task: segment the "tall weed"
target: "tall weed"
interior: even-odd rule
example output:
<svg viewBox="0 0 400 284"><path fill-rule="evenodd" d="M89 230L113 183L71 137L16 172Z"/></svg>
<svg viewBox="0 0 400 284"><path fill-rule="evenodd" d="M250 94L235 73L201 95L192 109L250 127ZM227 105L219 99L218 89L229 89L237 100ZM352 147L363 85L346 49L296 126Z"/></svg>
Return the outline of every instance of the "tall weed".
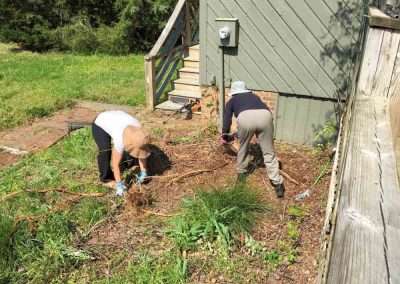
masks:
<svg viewBox="0 0 400 284"><path fill-rule="evenodd" d="M238 185L220 189L215 188L210 191L198 190L193 198L184 200L182 206L182 214L173 219L171 227L168 232L169 235L177 247L182 250L192 249L196 246L197 242L202 241L211 242L218 241L226 248L230 247L233 243L235 237L242 233L250 231L255 222L257 213L265 211L267 208L259 199L256 193L244 185Z"/></svg>

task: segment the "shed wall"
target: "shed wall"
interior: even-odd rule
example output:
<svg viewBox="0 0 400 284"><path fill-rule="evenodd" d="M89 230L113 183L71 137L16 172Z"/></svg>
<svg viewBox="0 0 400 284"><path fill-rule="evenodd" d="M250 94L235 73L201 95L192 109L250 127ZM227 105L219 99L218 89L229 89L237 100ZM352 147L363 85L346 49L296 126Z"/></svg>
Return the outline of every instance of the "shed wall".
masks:
<svg viewBox="0 0 400 284"><path fill-rule="evenodd" d="M335 102L328 100L323 100L315 98L281 94L279 97L276 118L276 124L275 136L277 140L298 144L305 144L310 145L316 142L316 135L323 127L328 120L335 119Z"/></svg>
<svg viewBox="0 0 400 284"><path fill-rule="evenodd" d="M308 96L312 97L335 98L337 91L342 89L346 85L351 65L353 48L358 34L357 29L360 25L361 7L362 0L337 1L325 0L299 0L294 1L272 0L201 0L200 22L201 62L201 84L210 85L214 78L218 77L220 57L215 19L221 17L231 17L238 18L240 23L239 42L239 47L228 51L225 68L227 81L240 79L245 81L251 89Z"/></svg>

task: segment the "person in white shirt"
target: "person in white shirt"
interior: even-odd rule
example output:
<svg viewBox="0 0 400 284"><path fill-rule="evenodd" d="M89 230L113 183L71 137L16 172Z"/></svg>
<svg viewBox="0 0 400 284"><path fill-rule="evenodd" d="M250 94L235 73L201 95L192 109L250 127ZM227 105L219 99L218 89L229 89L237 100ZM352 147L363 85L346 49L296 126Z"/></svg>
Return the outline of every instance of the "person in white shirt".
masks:
<svg viewBox="0 0 400 284"><path fill-rule="evenodd" d="M142 183L147 176L147 159L151 153L148 146L150 139L148 134L142 127L138 120L125 112L116 110L114 111L106 111L99 114L92 125L92 131L94 139L99 149L97 158L100 180L108 186L115 187L117 196L122 196L127 189L121 178L121 163L125 152L131 156L138 159L140 168L140 173L137 180Z"/></svg>

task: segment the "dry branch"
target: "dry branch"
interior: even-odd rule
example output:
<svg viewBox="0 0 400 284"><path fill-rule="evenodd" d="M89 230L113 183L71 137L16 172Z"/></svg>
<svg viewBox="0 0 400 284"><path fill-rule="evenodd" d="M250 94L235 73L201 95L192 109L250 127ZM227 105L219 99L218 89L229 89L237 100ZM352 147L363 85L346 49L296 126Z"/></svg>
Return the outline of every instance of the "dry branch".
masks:
<svg viewBox="0 0 400 284"><path fill-rule="evenodd" d="M282 170L280 170L281 175L283 176L289 181L295 184L296 185L300 185L300 183L296 180L293 178L287 173Z"/></svg>
<svg viewBox="0 0 400 284"><path fill-rule="evenodd" d="M17 192L12 192L8 194L7 194L0 199L0 202L3 202L9 199L14 197L19 194L25 192L23 191L15 191Z"/></svg>
<svg viewBox="0 0 400 284"><path fill-rule="evenodd" d="M201 174L203 173L212 172L218 169L225 167L228 163L226 162L221 165L218 166L211 169L207 169L197 170L191 171L184 174L173 179L169 182L167 186L169 186L176 182L177 182L185 178Z"/></svg>
<svg viewBox="0 0 400 284"><path fill-rule="evenodd" d="M154 215L162 217L173 217L177 215L169 214L165 214L156 212L149 210L143 209L139 209L143 212L147 214Z"/></svg>

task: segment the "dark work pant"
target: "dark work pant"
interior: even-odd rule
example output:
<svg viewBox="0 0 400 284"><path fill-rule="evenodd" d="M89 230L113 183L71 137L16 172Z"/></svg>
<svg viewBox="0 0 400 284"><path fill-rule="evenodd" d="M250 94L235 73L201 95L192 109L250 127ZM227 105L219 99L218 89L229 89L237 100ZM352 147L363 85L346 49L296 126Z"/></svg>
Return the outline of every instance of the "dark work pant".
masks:
<svg viewBox="0 0 400 284"><path fill-rule="evenodd" d="M114 175L112 171L110 163L111 159L112 148L111 141L111 136L107 133L100 127L93 123L92 126L92 133L99 150L97 157L97 160L99 172L99 177L102 182L106 182L114 179Z"/></svg>
<svg viewBox="0 0 400 284"><path fill-rule="evenodd" d="M98 166L99 170L99 177L102 182L106 182L108 181L115 180L113 172L111 168L111 163L110 165L111 160L112 150L111 138L109 134L105 132L102 128L93 123L92 126L92 133L99 150L97 157ZM138 163L137 159L133 158L126 152L124 152L121 161L119 165L121 173L125 170L129 168Z"/></svg>

